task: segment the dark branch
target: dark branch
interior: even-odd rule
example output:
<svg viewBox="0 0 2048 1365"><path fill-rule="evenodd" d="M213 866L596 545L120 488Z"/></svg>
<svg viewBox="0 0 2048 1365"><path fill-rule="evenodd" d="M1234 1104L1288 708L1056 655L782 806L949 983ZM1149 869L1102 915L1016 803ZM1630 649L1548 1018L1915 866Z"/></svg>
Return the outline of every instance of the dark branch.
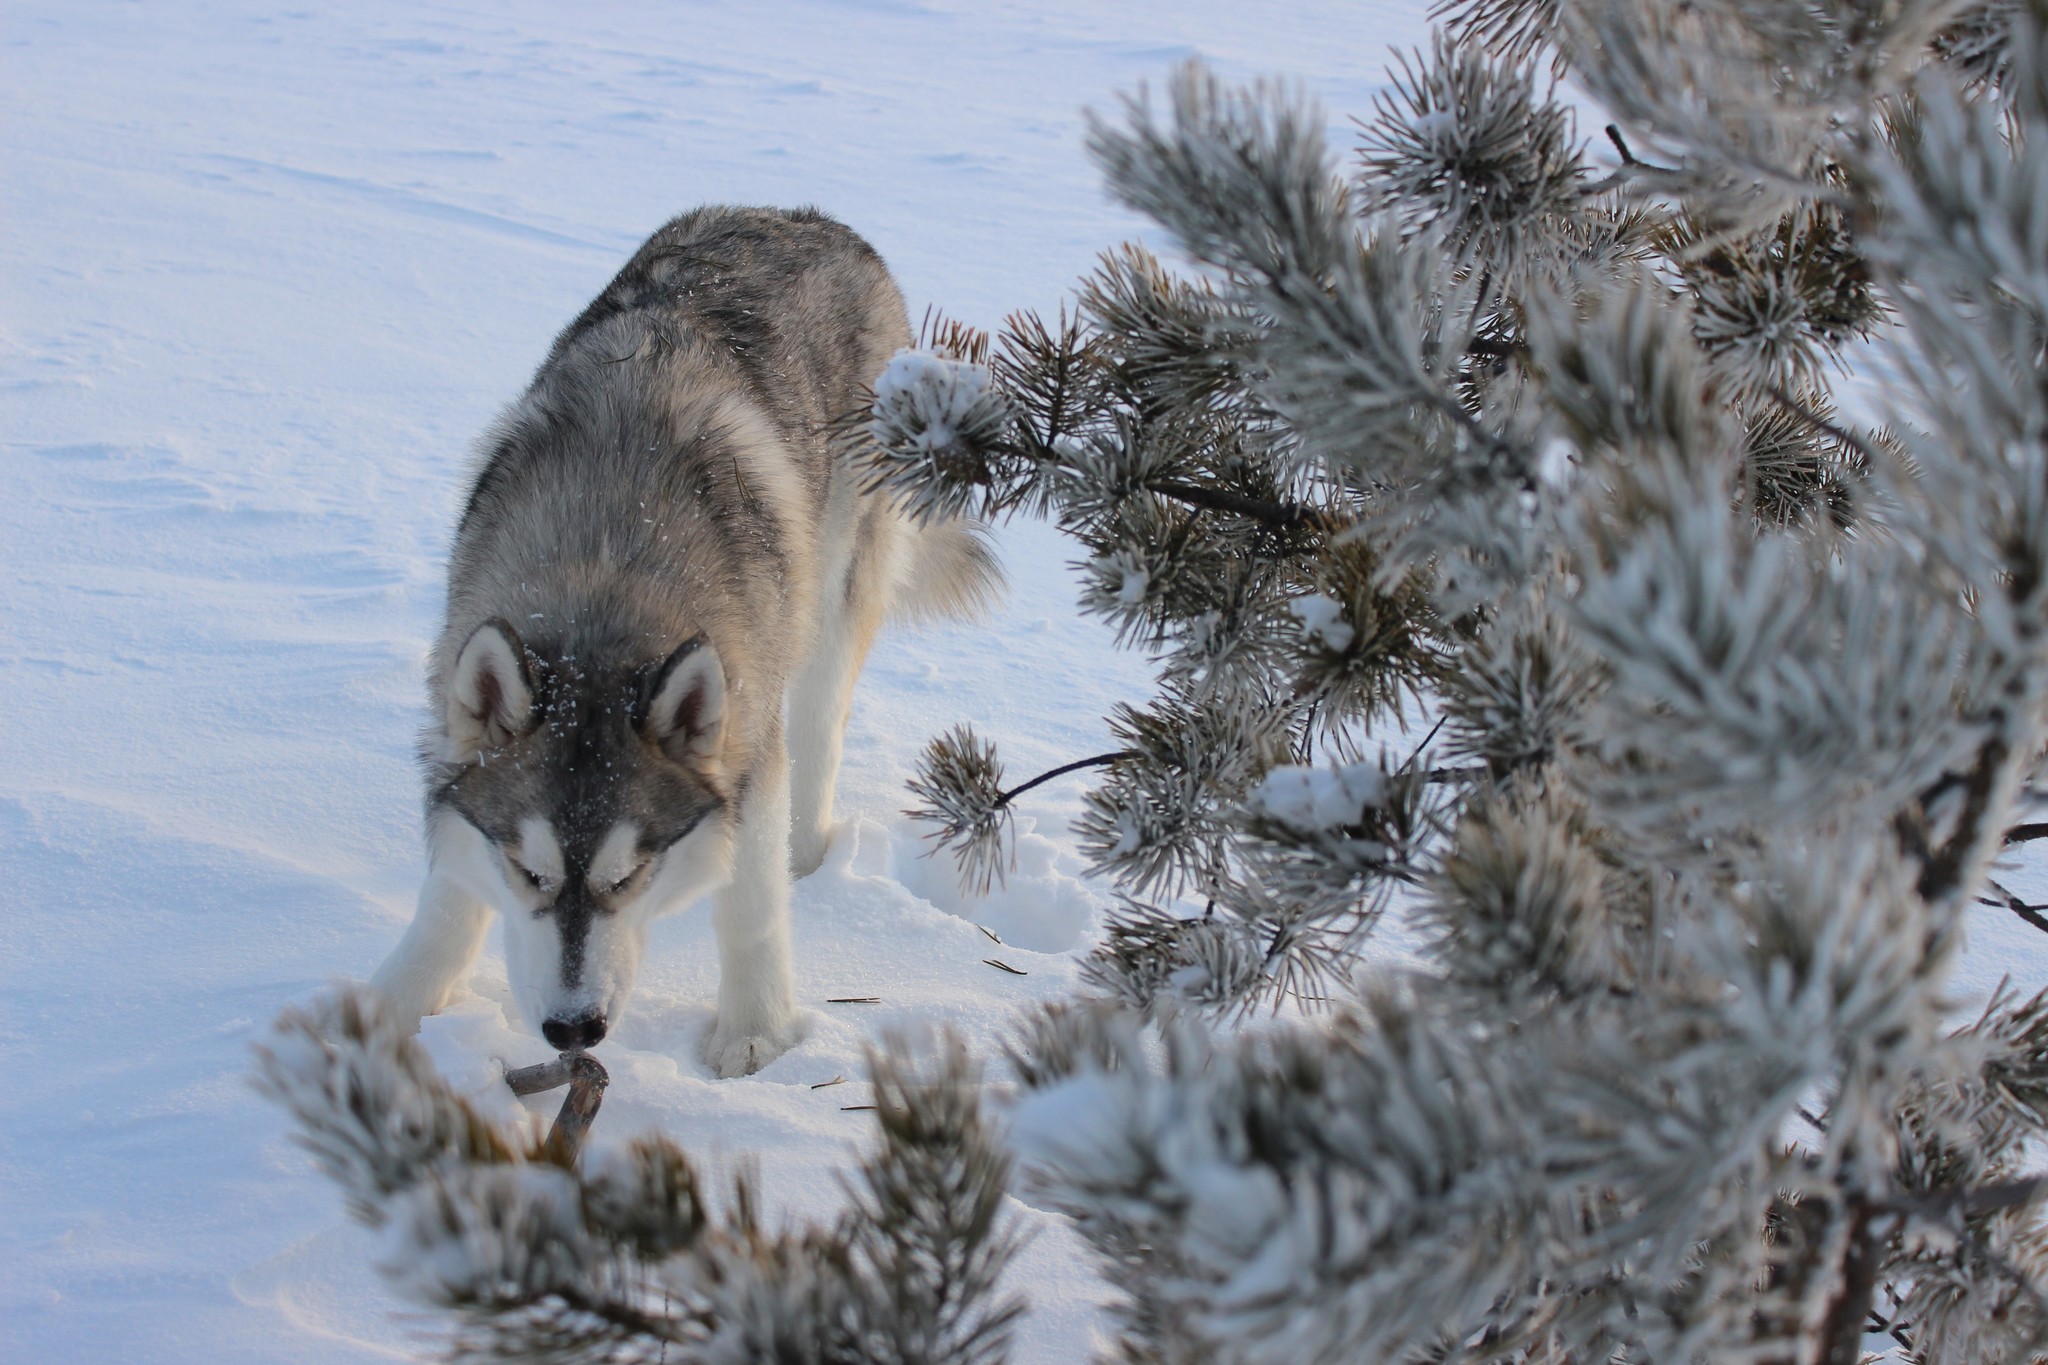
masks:
<svg viewBox="0 0 2048 1365"><path fill-rule="evenodd" d="M1979 903L1996 908L2007 908L2030 925L2044 932L2048 932L2048 917L2043 914L2048 907L2028 904L2010 890L1994 880L1987 879L1987 886L1993 895L1978 897Z"/></svg>
<svg viewBox="0 0 2048 1365"><path fill-rule="evenodd" d="M1995 734L1979 748L1975 761L1967 774L1945 774L1918 803L1920 814L1915 818L1901 817L1907 850L1921 862L1916 889L1923 901L1937 903L1956 890L1983 834L1981 827L1993 797L1996 782L2009 753L2003 736ZM1938 849L1927 846L1924 829L1925 813L1936 797L1953 788L1962 789L1962 808L1954 823L1954 834Z"/></svg>
<svg viewBox="0 0 2048 1365"><path fill-rule="evenodd" d="M1898 1319L1887 1319L1873 1310L1868 1325L1868 1330L1872 1332L1884 1332L1895 1340L1910 1353L1917 1352L1917 1348L1908 1333L1906 1323ZM1918 1354L1909 1356L1910 1359L1919 1359Z"/></svg>
<svg viewBox="0 0 2048 1365"><path fill-rule="evenodd" d="M2048 1193L2048 1176L2038 1176L2003 1183L1923 1194L1894 1196L1871 1207L1908 1216L1936 1218L1996 1212L2025 1205Z"/></svg>
<svg viewBox="0 0 2048 1365"><path fill-rule="evenodd" d="M1676 169L1644 162L1635 156L1626 142L1617 124L1610 123L1605 126L1605 134L1616 149L1624 166L1660 174L1673 175L1677 174Z"/></svg>
<svg viewBox="0 0 2048 1365"><path fill-rule="evenodd" d="M1413 765L1430 743L1443 728L1449 718L1448 713L1439 717L1401 766L1405 769Z"/></svg>
<svg viewBox="0 0 2048 1365"><path fill-rule="evenodd" d="M1297 504L1260 499L1219 489L1162 479L1149 481L1142 485L1149 491L1207 510L1223 512L1283 528L1301 527L1331 533L1347 529L1353 522L1325 511Z"/></svg>
<svg viewBox="0 0 2048 1365"><path fill-rule="evenodd" d="M1817 1365L1858 1365L1862 1357L1862 1343L1867 1322L1872 1313L1885 1235L1873 1226L1880 1212L1876 1206L1853 1196L1847 1210L1849 1219L1839 1285L1821 1325L1820 1348L1816 1355Z"/></svg>
<svg viewBox="0 0 2048 1365"><path fill-rule="evenodd" d="M1097 755L1074 761L1043 773L1007 791L1001 793L997 802L998 806L1006 805L1014 798L1048 781L1071 772L1089 767L1102 766L1118 761L1139 756L1138 751L1127 749Z"/></svg>

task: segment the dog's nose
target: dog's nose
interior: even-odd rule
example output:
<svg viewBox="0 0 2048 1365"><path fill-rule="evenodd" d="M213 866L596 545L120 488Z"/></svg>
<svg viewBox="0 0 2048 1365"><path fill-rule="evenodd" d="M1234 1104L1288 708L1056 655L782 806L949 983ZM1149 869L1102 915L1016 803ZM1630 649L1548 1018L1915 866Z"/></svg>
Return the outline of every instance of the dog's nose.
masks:
<svg viewBox="0 0 2048 1365"><path fill-rule="evenodd" d="M588 1012L569 1018L549 1018L542 1024L542 1032L547 1041L561 1051L577 1051L595 1046L606 1034L607 1025L602 1013Z"/></svg>

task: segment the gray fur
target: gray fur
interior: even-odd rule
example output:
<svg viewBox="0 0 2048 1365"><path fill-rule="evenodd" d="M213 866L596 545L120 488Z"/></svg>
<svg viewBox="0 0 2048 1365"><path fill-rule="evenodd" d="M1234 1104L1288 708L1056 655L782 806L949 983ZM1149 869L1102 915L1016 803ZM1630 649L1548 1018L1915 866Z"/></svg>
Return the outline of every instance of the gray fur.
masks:
<svg viewBox="0 0 2048 1365"><path fill-rule="evenodd" d="M643 849L654 854L707 819L739 820L766 763L783 764L785 688L825 631L856 668L885 610L963 615L988 599L1000 581L977 528L958 523L918 528L860 486L831 435L910 334L902 299L878 255L854 233L816 211L713 207L686 214L659 230L555 342L528 389L489 433L452 553L445 625L431 663L432 722L423 742L430 818L461 817L502 849L517 844L520 821L537 814L553 824L569 874L551 913L563 931L562 969L581 960L584 926L606 910L582 887L596 844L623 818L638 824ZM451 672L472 635L496 620L519 655L534 707L510 742L466 744L448 725ZM677 761L646 732L646 709L665 661L692 640L714 648L727 680L718 750L704 761Z"/></svg>

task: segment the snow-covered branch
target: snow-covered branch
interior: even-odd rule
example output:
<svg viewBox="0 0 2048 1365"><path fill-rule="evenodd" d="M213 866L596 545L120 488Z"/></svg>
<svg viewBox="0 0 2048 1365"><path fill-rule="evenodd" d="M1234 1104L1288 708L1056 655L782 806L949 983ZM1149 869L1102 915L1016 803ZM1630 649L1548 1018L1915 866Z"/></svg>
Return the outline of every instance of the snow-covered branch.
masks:
<svg viewBox="0 0 2048 1365"><path fill-rule="evenodd" d="M1002 1212L1010 1161L982 1115L978 1070L956 1040L892 1040L871 1058L879 1140L848 1181L853 1204L837 1218L779 1229L763 1223L753 1182L741 1177L728 1201L708 1200L689 1157L659 1135L593 1152L583 1165L564 1164L538 1131L502 1131L449 1089L407 1031L363 991L344 991L282 1018L258 1054L259 1087L291 1111L302 1141L342 1188L356 1217L386 1234L380 1269L400 1293L448 1316L450 1358L457 1361L634 1362L891 1362L897 1365L990 1365L1005 1358L1020 1303L999 1285L1019 1242Z"/></svg>

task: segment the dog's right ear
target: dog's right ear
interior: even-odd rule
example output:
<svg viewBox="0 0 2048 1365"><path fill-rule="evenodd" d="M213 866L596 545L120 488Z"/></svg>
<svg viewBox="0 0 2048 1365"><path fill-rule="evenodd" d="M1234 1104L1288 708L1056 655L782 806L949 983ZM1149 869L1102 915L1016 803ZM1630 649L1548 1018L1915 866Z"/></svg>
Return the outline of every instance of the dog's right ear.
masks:
<svg viewBox="0 0 2048 1365"><path fill-rule="evenodd" d="M533 717L533 690L522 644L510 625L495 618L478 626L460 651L447 690L447 728L450 762L463 762L482 751L501 747L530 728Z"/></svg>

